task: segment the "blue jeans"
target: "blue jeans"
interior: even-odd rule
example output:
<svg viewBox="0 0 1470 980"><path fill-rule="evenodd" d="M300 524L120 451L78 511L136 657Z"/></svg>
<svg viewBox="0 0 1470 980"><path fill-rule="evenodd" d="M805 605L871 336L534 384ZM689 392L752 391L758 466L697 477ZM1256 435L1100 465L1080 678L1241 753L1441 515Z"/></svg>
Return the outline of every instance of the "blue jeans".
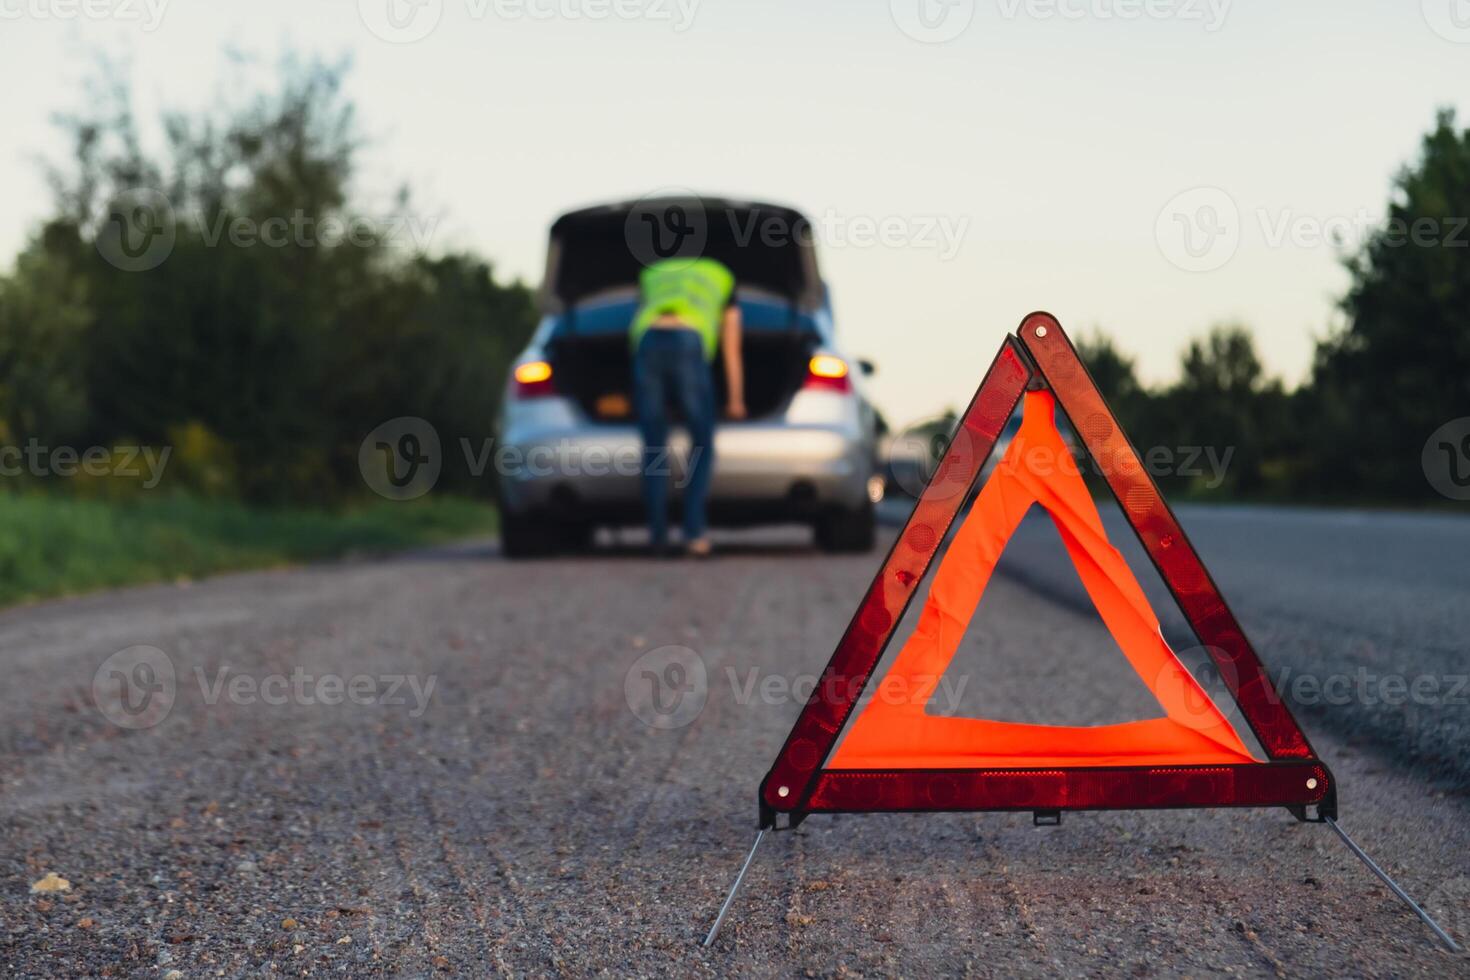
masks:
<svg viewBox="0 0 1470 980"><path fill-rule="evenodd" d="M681 328L651 328L644 333L634 358L634 406L643 443L643 496L653 544L660 545L666 541L668 484L672 469L669 447L668 402L676 401L690 434L690 470L683 497L683 531L686 542L703 537L706 527L706 503L714 460L715 393L710 367L705 360L702 341L694 330Z"/></svg>

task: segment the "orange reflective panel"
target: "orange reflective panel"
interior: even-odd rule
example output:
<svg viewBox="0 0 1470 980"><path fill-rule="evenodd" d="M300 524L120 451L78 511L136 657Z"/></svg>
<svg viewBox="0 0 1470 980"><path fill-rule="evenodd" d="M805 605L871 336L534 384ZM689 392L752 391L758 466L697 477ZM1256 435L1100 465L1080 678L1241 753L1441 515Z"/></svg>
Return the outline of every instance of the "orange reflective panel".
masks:
<svg viewBox="0 0 1470 980"><path fill-rule="evenodd" d="M864 706L827 764L828 769L1008 768L1235 764L1257 762L1223 714L1171 651L1143 592L1120 553L1108 541L1098 510L1067 446L1056 427L1054 397L1048 390L1026 393L1021 426L954 537L937 570L914 633L903 646L875 696ZM1043 506L1057 527L1066 550L1106 628L1161 706L1163 717L1119 724L1079 727L1026 724L930 715L926 707L956 652L1006 544L1033 503Z"/></svg>

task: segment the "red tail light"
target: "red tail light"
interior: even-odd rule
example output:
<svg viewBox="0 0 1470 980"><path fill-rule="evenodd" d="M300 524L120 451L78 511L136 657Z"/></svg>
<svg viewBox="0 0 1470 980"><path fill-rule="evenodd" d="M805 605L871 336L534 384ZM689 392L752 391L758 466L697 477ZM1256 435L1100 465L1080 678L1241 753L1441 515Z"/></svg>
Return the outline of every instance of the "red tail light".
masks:
<svg viewBox="0 0 1470 980"><path fill-rule="evenodd" d="M817 354L810 359L804 387L810 389L833 391L843 393L851 391L851 373L847 362L841 358L831 355Z"/></svg>
<svg viewBox="0 0 1470 980"><path fill-rule="evenodd" d="M546 361L533 361L518 365L514 371L514 396L519 399L539 397L555 394L555 388L552 378L552 366Z"/></svg>

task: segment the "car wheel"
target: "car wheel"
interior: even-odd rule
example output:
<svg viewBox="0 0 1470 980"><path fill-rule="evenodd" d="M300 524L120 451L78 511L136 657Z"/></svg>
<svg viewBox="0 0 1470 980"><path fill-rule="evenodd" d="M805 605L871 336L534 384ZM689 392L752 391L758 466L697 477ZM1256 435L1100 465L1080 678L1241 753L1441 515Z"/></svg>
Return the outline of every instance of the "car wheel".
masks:
<svg viewBox="0 0 1470 980"><path fill-rule="evenodd" d="M876 519L873 507L869 503L856 510L833 508L824 513L815 524L815 538L817 546L826 552L841 553L869 552L874 546L876 537Z"/></svg>
<svg viewBox="0 0 1470 980"><path fill-rule="evenodd" d="M500 538L503 552L506 558L519 559L549 556L556 552L560 543L559 528L547 520L526 515L519 515L503 512Z"/></svg>

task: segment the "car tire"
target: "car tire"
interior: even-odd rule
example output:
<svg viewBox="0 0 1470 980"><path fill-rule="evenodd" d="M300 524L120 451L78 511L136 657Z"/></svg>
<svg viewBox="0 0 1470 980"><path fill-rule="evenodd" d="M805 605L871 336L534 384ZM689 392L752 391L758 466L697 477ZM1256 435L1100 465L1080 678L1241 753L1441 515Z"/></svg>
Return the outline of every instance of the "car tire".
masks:
<svg viewBox="0 0 1470 980"><path fill-rule="evenodd" d="M871 551L876 542L876 516L871 503L854 510L834 507L825 512L817 521L815 527L815 542L821 550L832 553L859 553Z"/></svg>
<svg viewBox="0 0 1470 980"><path fill-rule="evenodd" d="M503 556L512 559L522 559L544 557L556 554L560 541L559 528L550 521L532 516L503 513L500 537Z"/></svg>

